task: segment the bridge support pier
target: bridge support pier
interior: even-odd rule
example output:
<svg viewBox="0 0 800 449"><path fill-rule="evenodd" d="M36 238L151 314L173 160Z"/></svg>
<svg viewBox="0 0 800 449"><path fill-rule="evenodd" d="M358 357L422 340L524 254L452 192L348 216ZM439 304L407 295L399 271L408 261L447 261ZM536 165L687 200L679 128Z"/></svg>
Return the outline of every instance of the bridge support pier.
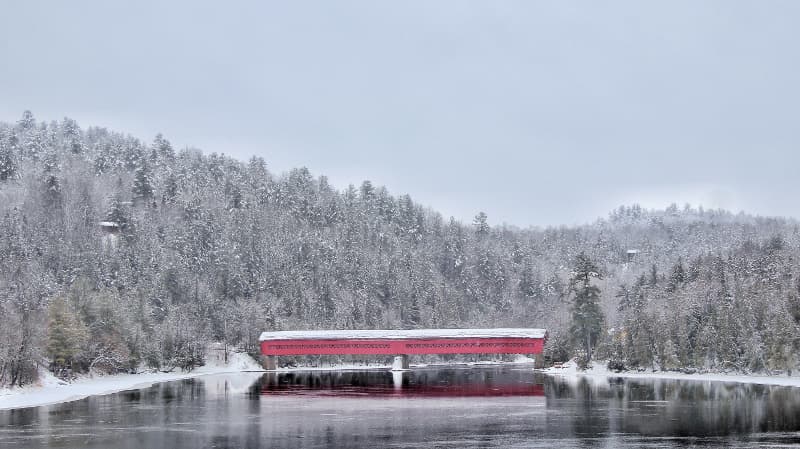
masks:
<svg viewBox="0 0 800 449"><path fill-rule="evenodd" d="M275 356L271 356L267 355L269 356L262 356L261 360L262 368L268 371L273 371L277 370L277 357Z"/></svg>
<svg viewBox="0 0 800 449"><path fill-rule="evenodd" d="M538 354L534 354L533 357L535 361L534 362L534 369L544 369L545 367L544 359L544 355L545 354L542 353Z"/></svg>
<svg viewBox="0 0 800 449"><path fill-rule="evenodd" d="M408 370L409 366L408 355L400 355L394 357L394 360L392 368L393 371Z"/></svg>

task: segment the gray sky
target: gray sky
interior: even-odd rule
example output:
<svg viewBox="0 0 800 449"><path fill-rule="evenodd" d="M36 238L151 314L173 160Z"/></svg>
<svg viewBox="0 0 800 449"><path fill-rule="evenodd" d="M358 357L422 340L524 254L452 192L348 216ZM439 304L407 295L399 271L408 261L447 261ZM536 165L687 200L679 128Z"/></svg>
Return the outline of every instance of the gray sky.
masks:
<svg viewBox="0 0 800 449"><path fill-rule="evenodd" d="M334 1L267 2L65 2L15 1L0 5L0 120L15 120L28 108L39 119L75 118L82 126L102 125L149 140L160 131L179 148L188 145L245 159L261 154L275 173L304 165L341 187L368 179L447 214L468 221L479 209L487 212L492 223L506 222L520 226L581 223L603 215L619 204L637 202L652 208L687 202L769 215L800 216L796 173L800 156L800 1L664 1L660 2L536 1Z"/></svg>

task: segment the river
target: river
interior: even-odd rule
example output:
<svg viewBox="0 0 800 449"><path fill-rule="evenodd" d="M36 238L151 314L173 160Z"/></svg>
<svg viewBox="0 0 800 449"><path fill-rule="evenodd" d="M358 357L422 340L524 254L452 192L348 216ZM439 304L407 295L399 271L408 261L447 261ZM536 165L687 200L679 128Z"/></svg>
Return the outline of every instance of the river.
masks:
<svg viewBox="0 0 800 449"><path fill-rule="evenodd" d="M56 405L0 411L0 447L19 448L267 448L389 447L394 448L532 447L549 448L596 447L800 447L800 388L712 382L624 379L558 378L535 373L529 366L483 366L417 369L402 374L383 371L312 371L274 374L248 373L205 376Z"/></svg>

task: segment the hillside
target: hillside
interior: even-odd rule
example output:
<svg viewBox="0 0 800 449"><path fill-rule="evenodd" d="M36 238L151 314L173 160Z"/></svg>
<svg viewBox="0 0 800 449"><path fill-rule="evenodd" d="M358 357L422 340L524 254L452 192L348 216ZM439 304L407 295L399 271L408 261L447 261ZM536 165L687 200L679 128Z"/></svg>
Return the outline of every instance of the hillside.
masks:
<svg viewBox="0 0 800 449"><path fill-rule="evenodd" d="M302 167L283 174L271 173L266 160L255 157L246 162L189 148L177 151L161 134L148 142L98 127L81 128L72 120L39 122L27 111L17 123L0 125L0 369L0 385L24 384L35 378L37 363L54 369L125 371L143 366L165 369L198 365L209 341L223 341L254 352L260 331L288 329L459 327L543 327L551 330L547 356L560 361L576 354L568 333L571 298L568 282L576 256L583 252L599 266L604 333L597 351L630 366L693 367L742 370L789 369L796 367L800 332L800 234L795 220L673 206L657 211L624 206L589 225L540 229L491 225L483 213L466 225L367 181L340 191Z"/></svg>

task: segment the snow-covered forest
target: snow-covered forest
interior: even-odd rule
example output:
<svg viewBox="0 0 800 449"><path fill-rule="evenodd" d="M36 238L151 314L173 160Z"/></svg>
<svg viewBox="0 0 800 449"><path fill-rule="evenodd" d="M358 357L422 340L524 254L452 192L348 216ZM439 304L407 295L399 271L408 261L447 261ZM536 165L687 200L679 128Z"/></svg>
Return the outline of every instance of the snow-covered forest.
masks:
<svg viewBox="0 0 800 449"><path fill-rule="evenodd" d="M340 191L302 167L280 175L269 170L269 161L255 157L246 162L189 148L177 149L162 135L146 140L98 127L80 128L75 121L40 122L27 111L17 123L0 124L0 385L21 385L35 380L39 366L53 369L125 371L146 366L165 370L199 365L210 342L223 342L255 353L260 331L355 328L541 327L549 329L548 358L562 361L584 351L571 329L576 294L570 283L579 254L584 253L601 275L585 281L599 289L600 318L596 354L633 367L687 367L757 371L794 369L800 347L800 235L797 221L673 205L657 212L632 205L613 210L607 218L582 226L539 229L492 225L484 213L477 213L473 222L461 223L369 181Z"/></svg>

